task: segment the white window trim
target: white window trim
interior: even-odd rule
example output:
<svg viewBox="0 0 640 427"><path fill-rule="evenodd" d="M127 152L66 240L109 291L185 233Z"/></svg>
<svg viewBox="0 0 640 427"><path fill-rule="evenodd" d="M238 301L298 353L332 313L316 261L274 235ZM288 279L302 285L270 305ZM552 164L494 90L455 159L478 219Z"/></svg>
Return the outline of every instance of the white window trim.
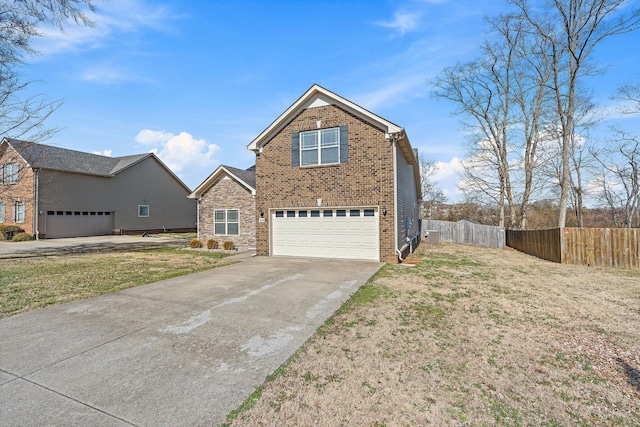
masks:
<svg viewBox="0 0 640 427"><path fill-rule="evenodd" d="M26 214L26 203L22 201L16 201L13 205L13 222L18 223L23 223L25 222ZM21 213L21 217L20 219L19 213ZM21 209L18 208L20 207Z"/></svg>
<svg viewBox="0 0 640 427"><path fill-rule="evenodd" d="M138 205L138 217L143 217L145 218L150 216L150 212L149 205ZM144 208L142 207L146 207L146 215L142 215L141 212L141 208Z"/></svg>
<svg viewBox="0 0 640 427"><path fill-rule="evenodd" d="M333 128L320 129L316 130L302 131L299 134L299 161L301 167L308 167L330 165L335 165L340 163L340 148L341 144L340 137L340 127L335 127ZM322 133L327 131L337 131L337 144L334 146L323 147L326 148L337 148L338 152L337 161L329 163L330 162L322 163ZM316 133L317 137L317 147L313 148L303 148L303 134ZM303 152L315 151L317 151L317 163L309 164L304 164Z"/></svg>
<svg viewBox="0 0 640 427"><path fill-rule="evenodd" d="M240 209L214 209L214 213L213 217L214 223L213 231L215 236L240 236ZM231 224L237 224L238 228L237 234L228 234L228 225ZM233 211L237 212L237 221L230 222L228 219L228 212ZM225 218L224 222L220 221L216 221L216 212L220 212L225 211ZM224 229L225 233L221 234L216 232L216 224L224 224Z"/></svg>
<svg viewBox="0 0 640 427"><path fill-rule="evenodd" d="M16 162L11 162L3 165L2 166L1 174L0 179L1 183L6 184L15 184L18 182L19 174L19 164ZM10 172L7 170L10 165L14 170Z"/></svg>

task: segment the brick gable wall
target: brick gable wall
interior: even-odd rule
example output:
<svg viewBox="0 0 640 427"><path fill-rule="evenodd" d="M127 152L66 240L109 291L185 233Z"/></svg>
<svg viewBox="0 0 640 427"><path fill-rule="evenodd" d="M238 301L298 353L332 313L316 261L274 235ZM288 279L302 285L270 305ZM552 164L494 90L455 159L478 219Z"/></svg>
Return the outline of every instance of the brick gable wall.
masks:
<svg viewBox="0 0 640 427"><path fill-rule="evenodd" d="M219 241L220 248L224 240L231 240L240 251L256 247L256 212L254 196L243 186L231 179L220 179L209 188L202 196L199 203L198 233L199 239L206 243L210 238ZM239 209L239 236L218 236L214 234L214 213L215 209Z"/></svg>
<svg viewBox="0 0 640 427"><path fill-rule="evenodd" d="M268 211L274 208L317 207L317 199L322 199L322 207L378 206L380 214L380 257L381 261L398 262L395 254L393 209L394 203L394 176L392 143L385 139L385 133L344 110L333 105L305 109L263 147L263 152L256 157L256 177L257 187L256 208L265 212L265 222L257 223L257 255L269 255ZM347 163L309 167L292 166L291 151L291 133L310 130L338 127L348 125L348 145L349 155ZM387 216L382 215L382 207L387 207Z"/></svg>
<svg viewBox="0 0 640 427"><path fill-rule="evenodd" d="M33 227L34 222L33 218L34 212L34 172L15 151L7 145L7 149L0 155L0 165L17 162L19 165L18 182L14 184L0 184L0 202L4 202L6 206L5 211L6 220L3 224L10 225L17 225L26 232L33 235L35 231ZM19 201L25 202L25 220L21 223L13 223L14 211L14 202Z"/></svg>

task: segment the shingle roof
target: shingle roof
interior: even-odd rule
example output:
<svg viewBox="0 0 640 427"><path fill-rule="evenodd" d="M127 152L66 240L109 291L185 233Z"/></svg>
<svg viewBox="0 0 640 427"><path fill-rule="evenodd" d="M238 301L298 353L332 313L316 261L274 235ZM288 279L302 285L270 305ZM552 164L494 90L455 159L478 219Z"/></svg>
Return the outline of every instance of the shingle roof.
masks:
<svg viewBox="0 0 640 427"><path fill-rule="evenodd" d="M234 175L239 179L243 181L254 189L255 189L256 185L256 179L255 164L249 168L245 170L224 165L222 166Z"/></svg>
<svg viewBox="0 0 640 427"><path fill-rule="evenodd" d="M256 176L255 165L252 166L246 169L239 169L225 165L221 165L208 177L190 194L189 198L199 198L224 175L231 175L232 179L238 182L243 186L250 190L253 195L255 195L256 187Z"/></svg>
<svg viewBox="0 0 640 427"><path fill-rule="evenodd" d="M104 176L112 176L143 159L152 155L151 153L119 157L110 157L67 149L48 145L25 141L7 139L7 141L25 160L32 168L38 168L91 175Z"/></svg>

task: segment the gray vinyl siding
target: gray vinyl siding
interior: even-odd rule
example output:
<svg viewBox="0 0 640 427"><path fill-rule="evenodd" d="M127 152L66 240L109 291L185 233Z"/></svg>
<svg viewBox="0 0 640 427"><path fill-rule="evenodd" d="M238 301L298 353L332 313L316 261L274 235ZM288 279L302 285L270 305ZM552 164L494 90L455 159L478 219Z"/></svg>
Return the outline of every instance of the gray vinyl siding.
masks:
<svg viewBox="0 0 640 427"><path fill-rule="evenodd" d="M397 243L399 249L403 248L412 238L419 234L419 206L417 198L417 190L415 186L414 168L408 163L400 149L396 145L396 177L397 187L396 191L397 203Z"/></svg>
<svg viewBox="0 0 640 427"><path fill-rule="evenodd" d="M112 177L104 177L49 171L42 171L40 178L40 209L44 213L40 217L40 232L46 233L46 211L93 211L112 212L114 229L137 230L195 228L197 212L195 200L186 198L191 193L159 163L152 156ZM150 217L138 217L138 205L149 205Z"/></svg>

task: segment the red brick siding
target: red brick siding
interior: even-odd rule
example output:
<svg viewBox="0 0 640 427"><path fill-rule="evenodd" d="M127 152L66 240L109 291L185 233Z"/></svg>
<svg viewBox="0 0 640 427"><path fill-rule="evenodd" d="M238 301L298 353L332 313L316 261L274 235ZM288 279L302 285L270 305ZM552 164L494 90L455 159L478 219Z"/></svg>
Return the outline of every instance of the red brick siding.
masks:
<svg viewBox="0 0 640 427"><path fill-rule="evenodd" d="M14 184L0 184L0 201L5 203L6 207L5 212L6 220L4 224L11 225L17 225L26 232L33 235L35 231L33 228L34 218L34 196L33 192L34 188L34 173L11 147L7 147L6 151L0 155L0 165L17 162L19 165L19 171L18 182ZM14 202L19 201L25 202L25 220L21 223L13 223L14 211Z"/></svg>
<svg viewBox="0 0 640 427"><path fill-rule="evenodd" d="M219 241L220 248L224 240L232 240L238 249L245 250L256 246L255 230L256 224L255 198L248 189L232 179L220 179L215 183L203 194L199 204L198 233L199 239L206 243L210 238ZM214 231L214 213L215 209L239 209L239 236L215 236Z"/></svg>
<svg viewBox="0 0 640 427"><path fill-rule="evenodd" d="M273 208L302 207L317 207L317 199L322 199L322 207L378 206L380 214L380 261L398 262L395 254L393 209L394 203L394 176L392 143L385 139L385 132L335 106L324 106L304 110L263 147L263 152L256 157L256 175L257 189L256 208L264 210L266 221L257 225L257 254L269 255L268 211ZM291 133L318 129L317 121L321 121L320 128L329 128L348 125L348 162L335 165L310 167L291 167ZM387 207L387 216L382 215L382 207Z"/></svg>

